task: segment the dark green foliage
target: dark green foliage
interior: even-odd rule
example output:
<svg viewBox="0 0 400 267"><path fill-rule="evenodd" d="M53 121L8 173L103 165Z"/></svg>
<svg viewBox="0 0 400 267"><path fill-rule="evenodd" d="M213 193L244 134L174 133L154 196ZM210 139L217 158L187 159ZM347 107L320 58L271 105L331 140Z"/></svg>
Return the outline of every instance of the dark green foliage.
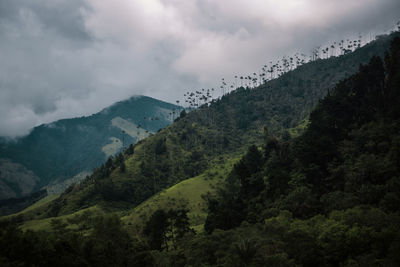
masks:
<svg viewBox="0 0 400 267"><path fill-rule="evenodd" d="M145 234L148 238L148 242L150 247L153 249L161 250L168 247L167 243L167 239L166 235L168 227L168 220L166 212L162 210L156 210L152 215L149 220L146 224L144 231L144 236Z"/></svg>
<svg viewBox="0 0 400 267"><path fill-rule="evenodd" d="M152 256L147 252L148 248L138 240L133 240L123 228L120 219L114 215L109 215L105 216L96 216L92 231L89 235L83 236L75 233L67 229L61 221L56 219L52 221L53 233L35 232L30 231L24 232L16 228L12 222L4 223L0 229L0 260L1 266L135 266L149 266L153 265L154 260Z"/></svg>
<svg viewBox="0 0 400 267"><path fill-rule="evenodd" d="M134 248L131 240L129 236L122 227L120 220L117 216L107 216L98 218L92 233L88 239L84 241L83 248L85 258L87 258L90 265L95 266L127 266L134 256Z"/></svg>
<svg viewBox="0 0 400 267"><path fill-rule="evenodd" d="M248 266L251 262L255 255L257 251L257 244L253 241L250 239L242 239L237 243L235 245L236 252L239 257L241 262L242 262L243 266Z"/></svg>
<svg viewBox="0 0 400 267"><path fill-rule="evenodd" d="M156 142L154 152L156 155L160 155L166 152L167 152L166 141L165 137L164 139L160 139Z"/></svg>
<svg viewBox="0 0 400 267"><path fill-rule="evenodd" d="M208 199L208 216L204 227L205 227L206 232L212 232L215 228L222 229L230 229L234 227L239 226L245 217L245 202L249 201L265 189L263 178L259 173L262 167L263 162L263 158L261 153L256 146L250 146L246 154L234 167L231 173L227 179L228 183L225 189L220 190L218 199Z"/></svg>
<svg viewBox="0 0 400 267"><path fill-rule="evenodd" d="M120 170L123 174L126 170L126 166L124 161L123 160L120 164Z"/></svg>
<svg viewBox="0 0 400 267"><path fill-rule="evenodd" d="M263 158L259 162L255 147L250 147L249 151L233 169L225 187L230 191L220 190L216 198L209 199L209 212L205 228L206 232L213 234L205 239L215 238L214 229L229 230L234 235L247 227L259 229L257 225L247 226L245 222L264 223L264 231L259 231L259 235L267 237L260 243L266 245L275 243L276 250L271 252L272 257L262 259L264 264L268 262L273 265L286 264L299 264L303 266L336 266L343 265L374 266L378 265L393 266L400 264L399 259L392 251L398 247L400 208L399 202L400 192L399 142L400 134L400 122L397 113L398 106L392 103L400 103L400 81L396 78L400 73L400 56L400 38L396 38L393 42L390 55L386 55L385 66L379 57L373 57L368 65L361 66L358 73L339 83L333 91L319 103L310 116L310 124L304 134L287 142L266 135ZM258 186L260 191L250 190L255 194L249 194L249 180L255 176L264 177L265 183ZM234 211L240 213L242 223L228 224L224 223L224 218L231 222L233 217L228 215ZM257 259L241 255L245 264L255 264ZM253 255L252 250L246 249L243 245L244 255ZM252 163L260 162L252 166L245 164L250 157ZM241 203L239 209L233 204Z"/></svg>
<svg viewBox="0 0 400 267"><path fill-rule="evenodd" d="M183 109L180 114L180 118L184 118L187 114L185 110L186 109Z"/></svg>
<svg viewBox="0 0 400 267"><path fill-rule="evenodd" d="M134 153L134 148L133 144L130 144L127 150L126 149L126 154L129 155L133 155Z"/></svg>
<svg viewBox="0 0 400 267"><path fill-rule="evenodd" d="M167 250L171 248L177 249L178 242L188 234L194 232L190 227L186 209L182 208L180 209L172 209L167 212L160 209L155 211L151 216L149 220L145 225L143 233L147 237L150 248L157 250Z"/></svg>
<svg viewBox="0 0 400 267"><path fill-rule="evenodd" d="M239 226L242 221L244 217L243 212L243 203L233 196L231 194L227 193L230 196L225 196L219 200L210 199L208 203L208 216L205 223L204 228L207 233L211 233L216 228L225 230L233 228Z"/></svg>

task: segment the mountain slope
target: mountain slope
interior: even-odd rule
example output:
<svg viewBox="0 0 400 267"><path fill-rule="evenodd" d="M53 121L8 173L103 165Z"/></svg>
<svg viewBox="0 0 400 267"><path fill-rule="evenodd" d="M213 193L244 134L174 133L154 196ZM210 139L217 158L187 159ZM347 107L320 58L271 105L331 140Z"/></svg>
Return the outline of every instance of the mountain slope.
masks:
<svg viewBox="0 0 400 267"><path fill-rule="evenodd" d="M189 265L216 265L220 262L238 261L245 265L304 266L399 266L398 250L400 243L400 163L400 56L400 38L395 38L389 54L385 56L385 64L379 57L373 57L368 65L360 66L359 72L339 83L317 106L310 115L310 124L302 135L289 141L279 140L271 135L266 139L262 151L253 145L232 170L223 189L218 192L217 196L209 201L205 230L211 235L197 237L182 245ZM204 244L213 244L213 250L206 256ZM235 242L241 242L242 247L226 246Z"/></svg>
<svg viewBox="0 0 400 267"><path fill-rule="evenodd" d="M20 164L40 179L35 179L35 184L30 188L30 192L21 191L16 188L8 187L8 194L1 194L0 199L8 196L19 197L36 190L51 183L59 182L72 177L84 171L90 171L103 162L110 156L120 151L122 147L140 140L166 126L171 123L170 112L179 108L174 105L151 98L142 96L138 96L117 103L97 113L87 117L60 120L52 123L35 127L30 134L15 141L0 143L0 158L4 158L15 164ZM2 166L1 171L7 171Z"/></svg>
<svg viewBox="0 0 400 267"><path fill-rule="evenodd" d="M69 213L101 202L103 206L126 207L134 207L161 190L169 187L183 180L199 175L210 167L209 163L223 154L243 153L250 144L262 144L266 126L269 132L279 137L288 135L287 130L301 122L320 98L325 95L330 87L352 73L356 72L359 64L368 62L373 55L382 55L395 35L383 37L345 56L315 61L304 65L280 77L254 89L240 88L207 106L203 106L178 119L174 124L162 130L155 135L145 139L134 147L131 152L127 151L115 159L103 165L89 178L82 183L74 190L70 191L50 205L49 216Z"/></svg>
<svg viewBox="0 0 400 267"><path fill-rule="evenodd" d="M95 189L89 197L99 204L65 215L27 222L22 226L31 229L42 229L50 232L19 231L15 226L24 216L12 216L10 221L0 220L0 258L5 265L36 265L45 263L52 266L68 263L75 266L272 266L399 266L400 228L400 163L400 46L400 37L393 44L390 56L385 56L385 65L379 57L373 57L368 65L361 66L360 71L339 83L316 107L309 116L310 123L303 133L293 139L283 135L280 139L267 132L261 148L251 145L246 153L233 167L226 180L225 186L218 190L215 198L208 198L208 215L204 233L196 234L189 227L185 209L167 210L176 205L170 197L179 197L179 189L204 184L205 179L214 175L210 171L192 179L181 182L140 205L134 211L142 214L129 214L125 230L118 217L128 215L122 209L115 215L101 215L102 209L110 214L110 203L120 197L115 191L126 177L120 174L134 171L136 162L129 162L136 153L143 157L150 151L145 149L146 140L100 167L92 177L93 185L89 179L64 193L55 203L60 204L58 211L66 213L72 199L91 187ZM160 136L149 137L159 155L167 153L172 144L158 143ZM126 231L141 219L143 213L145 219L144 231L131 235ZM110 193L99 199L98 190ZM32 212L46 212L46 207L42 206ZM229 163L229 158L217 156L223 163ZM147 205L153 214L144 214ZM101 201L106 201L109 205L102 205Z"/></svg>

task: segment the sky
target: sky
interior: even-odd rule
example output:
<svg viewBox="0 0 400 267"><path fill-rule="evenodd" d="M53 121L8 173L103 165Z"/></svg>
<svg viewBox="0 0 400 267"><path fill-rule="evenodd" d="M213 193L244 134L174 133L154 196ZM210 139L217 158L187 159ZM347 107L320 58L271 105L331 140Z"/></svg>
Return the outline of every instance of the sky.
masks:
<svg viewBox="0 0 400 267"><path fill-rule="evenodd" d="M28 134L34 126L60 119L93 114L118 101L137 95L146 95L170 102L182 99L185 92L205 88L218 87L222 77L229 78L258 71L265 63L296 52L309 53L314 47L361 34L366 39L393 29L400 16L400 1L394 0L166 0L0 0L0 136L16 137Z"/></svg>

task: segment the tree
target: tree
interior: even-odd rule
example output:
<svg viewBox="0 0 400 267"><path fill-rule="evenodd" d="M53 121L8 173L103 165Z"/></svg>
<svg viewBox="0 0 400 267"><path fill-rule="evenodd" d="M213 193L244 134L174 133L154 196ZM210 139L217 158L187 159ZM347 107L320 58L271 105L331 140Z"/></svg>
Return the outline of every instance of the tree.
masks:
<svg viewBox="0 0 400 267"><path fill-rule="evenodd" d="M130 144L130 145L126 151L126 154L129 155L133 155L134 153L134 149L133 144Z"/></svg>
<svg viewBox="0 0 400 267"><path fill-rule="evenodd" d="M154 151L155 155L160 155L166 152L167 150L166 142L166 138L162 138L158 140L157 141L155 145Z"/></svg>
<svg viewBox="0 0 400 267"><path fill-rule="evenodd" d="M183 109L180 114L180 117L181 119L185 117L187 114L185 110L186 109Z"/></svg>
<svg viewBox="0 0 400 267"><path fill-rule="evenodd" d="M161 209L156 210L151 216L145 225L143 233L148 238L149 246L153 249L161 250L165 249L168 250L171 243L175 250L180 239L182 239L187 233L194 232L190 227L189 220L187 216L187 209L183 208L179 209L171 209L167 212Z"/></svg>
<svg viewBox="0 0 400 267"><path fill-rule="evenodd" d="M127 170L126 169L125 161L121 161L120 166L120 172L123 173Z"/></svg>
<svg viewBox="0 0 400 267"><path fill-rule="evenodd" d="M147 237L150 248L155 249L160 251L165 248L168 248L167 238L168 224L168 216L166 212L162 209L158 209L152 214L150 218L145 225L143 233Z"/></svg>
<svg viewBox="0 0 400 267"><path fill-rule="evenodd" d="M94 266L129 266L133 252L132 241L130 237L123 227L120 218L113 214L111 215L101 216L97 218L95 226L92 233L88 236L83 245L83 249L90 264Z"/></svg>
<svg viewBox="0 0 400 267"><path fill-rule="evenodd" d="M177 245L180 239L182 239L187 233L191 233L195 232L190 228L189 217L188 219L187 214L188 210L184 208L179 208L181 209L172 209L168 211L167 216L168 214L169 230L167 234L169 235L168 241L169 239L172 243L175 249L177 248Z"/></svg>

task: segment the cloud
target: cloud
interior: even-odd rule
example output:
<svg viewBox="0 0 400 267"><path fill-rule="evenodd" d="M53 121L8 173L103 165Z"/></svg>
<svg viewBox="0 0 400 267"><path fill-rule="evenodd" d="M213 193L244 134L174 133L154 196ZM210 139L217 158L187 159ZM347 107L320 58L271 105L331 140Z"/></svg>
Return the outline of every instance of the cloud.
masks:
<svg viewBox="0 0 400 267"><path fill-rule="evenodd" d="M222 77L227 78L256 71L265 63L294 52L309 52L313 47L347 37L362 34L369 37L391 28L398 19L400 4L399 0L310 0L283 1L261 0L142 0L34 0L0 0L0 101L0 136L17 136L27 134L33 126L62 118L92 114L115 102L136 94L143 94L173 102L189 89L217 86Z"/></svg>

